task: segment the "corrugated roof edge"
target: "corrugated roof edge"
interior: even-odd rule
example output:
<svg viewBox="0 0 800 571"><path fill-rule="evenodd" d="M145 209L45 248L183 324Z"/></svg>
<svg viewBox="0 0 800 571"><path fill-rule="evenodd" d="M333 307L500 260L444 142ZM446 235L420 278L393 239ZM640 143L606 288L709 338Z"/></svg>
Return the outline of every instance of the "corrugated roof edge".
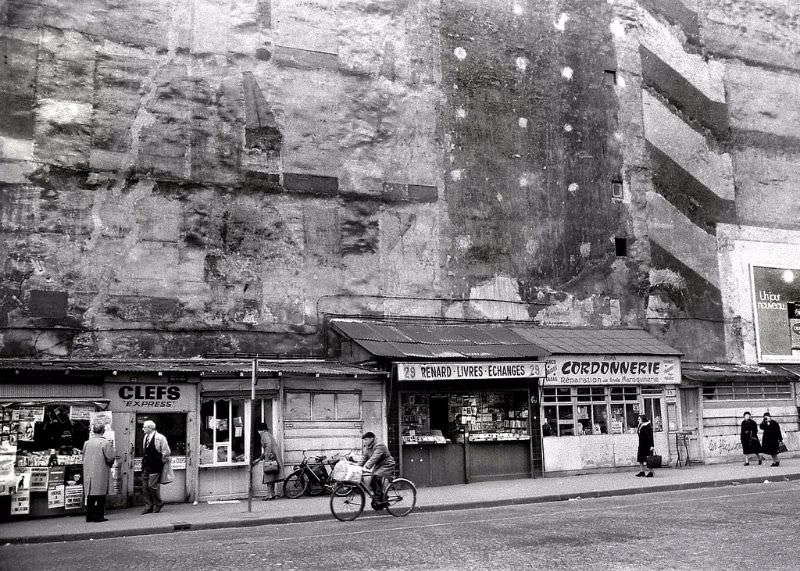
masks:
<svg viewBox="0 0 800 571"><path fill-rule="evenodd" d="M59 359L13 359L5 358L0 360L0 370L49 371L61 370L79 372L154 372L177 373L250 373L252 369L252 359L121 359L83 359L79 360ZM314 375L319 374L349 376L383 376L387 373L352 364L347 364L337 361L314 359L259 359L259 373L281 372Z"/></svg>

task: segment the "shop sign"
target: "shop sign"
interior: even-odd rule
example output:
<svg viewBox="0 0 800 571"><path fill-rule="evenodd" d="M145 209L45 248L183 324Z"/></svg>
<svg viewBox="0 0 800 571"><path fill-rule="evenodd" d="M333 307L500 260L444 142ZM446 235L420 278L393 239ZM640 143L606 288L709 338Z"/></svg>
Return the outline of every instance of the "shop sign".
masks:
<svg viewBox="0 0 800 571"><path fill-rule="evenodd" d="M542 385L652 385L670 384L675 385L680 383L680 367L678 357L664 356L655 357L649 356L603 355L570 355L566 356L556 356L547 360L547 376Z"/></svg>
<svg viewBox="0 0 800 571"><path fill-rule="evenodd" d="M800 362L800 269L752 266L753 303L758 356L761 362Z"/></svg>
<svg viewBox="0 0 800 571"><path fill-rule="evenodd" d="M117 411L148 412L175 410L186 410L190 408L190 396L187 392L188 386L182 385L132 383L128 384L115 384L106 389L110 402L110 409Z"/></svg>
<svg viewBox="0 0 800 571"><path fill-rule="evenodd" d="M436 362L432 363L397 363L397 377L399 381L428 381L469 380L516 379L539 378L545 376L545 364L541 362Z"/></svg>

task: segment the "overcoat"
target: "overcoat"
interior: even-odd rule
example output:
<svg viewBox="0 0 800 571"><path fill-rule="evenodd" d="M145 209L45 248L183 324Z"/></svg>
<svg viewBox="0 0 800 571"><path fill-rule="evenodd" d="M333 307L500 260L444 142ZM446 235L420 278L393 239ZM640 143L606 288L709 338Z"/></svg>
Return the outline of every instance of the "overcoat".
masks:
<svg viewBox="0 0 800 571"><path fill-rule="evenodd" d="M759 427L763 430L762 445L762 451L767 454L772 455L778 454L779 442L783 441L781 430L779 425L776 421L772 420L768 423L763 420Z"/></svg>
<svg viewBox="0 0 800 571"><path fill-rule="evenodd" d="M654 441L652 425L649 421L644 423L637 429L639 440L637 452L637 462L642 463L646 462L647 457L653 452L651 450L654 446Z"/></svg>
<svg viewBox="0 0 800 571"><path fill-rule="evenodd" d="M260 431L260 437L262 452L262 460L274 460L278 461L278 471L274 472L263 472L263 464L262 467L262 483L265 484L277 482L281 480L282 469L282 465L278 457L277 445L273 436L269 431Z"/></svg>
<svg viewBox="0 0 800 571"><path fill-rule="evenodd" d="M100 434L92 433L83 446L83 476L84 492L85 496L94 495L104 495L108 494L109 478L109 469L113 464L116 454L113 444Z"/></svg>
<svg viewBox="0 0 800 571"><path fill-rule="evenodd" d="M761 453L762 448L758 438L758 425L752 418L741 421L741 441L744 455L757 454Z"/></svg>
<svg viewBox="0 0 800 571"><path fill-rule="evenodd" d="M372 442L372 445L363 447L362 452L363 456L361 465L368 469L372 470L373 475L390 478L394 477L395 461L385 444Z"/></svg>

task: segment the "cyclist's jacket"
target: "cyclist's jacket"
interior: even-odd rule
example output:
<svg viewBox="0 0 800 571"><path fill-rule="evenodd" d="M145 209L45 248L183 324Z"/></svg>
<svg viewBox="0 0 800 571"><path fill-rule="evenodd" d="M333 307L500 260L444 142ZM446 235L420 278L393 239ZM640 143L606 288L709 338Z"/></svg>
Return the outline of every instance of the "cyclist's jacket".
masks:
<svg viewBox="0 0 800 571"><path fill-rule="evenodd" d="M395 461L385 444L373 442L371 446L365 447L363 451L363 459L361 464L367 469L371 469L374 475L389 477L394 477Z"/></svg>

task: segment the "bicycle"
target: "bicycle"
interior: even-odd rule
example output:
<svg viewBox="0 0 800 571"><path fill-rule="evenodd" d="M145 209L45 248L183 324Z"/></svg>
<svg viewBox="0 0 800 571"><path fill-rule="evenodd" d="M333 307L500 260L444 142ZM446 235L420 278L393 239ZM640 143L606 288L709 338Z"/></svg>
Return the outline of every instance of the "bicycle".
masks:
<svg viewBox="0 0 800 571"><path fill-rule="evenodd" d="M326 491L332 492L335 482L330 479L330 472L327 467L332 466L340 459L336 457L330 459L323 455L310 457L306 455L307 451L303 451L303 458L300 464L295 466L293 472L284 479L284 496L291 499L296 499L307 493L312 496L320 495Z"/></svg>
<svg viewBox="0 0 800 571"><path fill-rule="evenodd" d="M370 476L371 472L365 471L358 482L337 482L330 498L330 508L333 515L338 521L352 521L361 515L364 509L367 495L371 498L371 505L376 511L383 508L379 506L370 487L364 483L364 476ZM393 517L403 517L409 514L414 509L416 502L416 487L410 480L403 478L393 478L385 489L385 507Z"/></svg>

